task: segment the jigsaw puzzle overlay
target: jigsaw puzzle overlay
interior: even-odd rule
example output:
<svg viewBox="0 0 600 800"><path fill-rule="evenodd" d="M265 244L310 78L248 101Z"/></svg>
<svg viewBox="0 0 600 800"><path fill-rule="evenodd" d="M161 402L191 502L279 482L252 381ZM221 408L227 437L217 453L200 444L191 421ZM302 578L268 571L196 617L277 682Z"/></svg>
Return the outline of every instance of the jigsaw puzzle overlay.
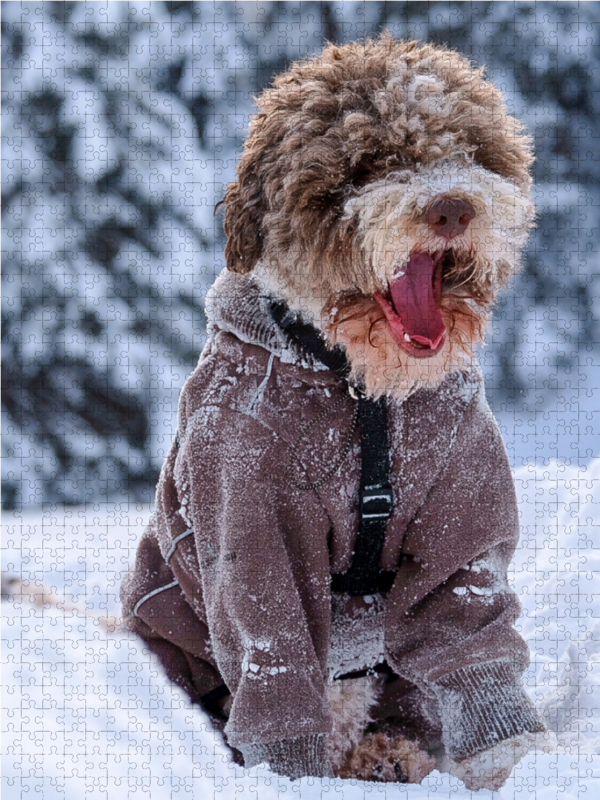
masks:
<svg viewBox="0 0 600 800"><path fill-rule="evenodd" d="M522 535L507 575L524 608L516 627L529 646L532 662L524 677L527 692L558 742L557 752L528 754L495 797L574 798L599 791L600 715L598 600L599 408L597 222L600 174L597 156L599 3L202 3L2 2L3 214L3 798L145 797L272 798L290 795L315 800L333 792L342 798L472 796L459 779L435 770L418 785L307 777L294 784L261 765L246 771L233 764L207 718L166 675L144 643L119 629L119 588L152 512L155 482L176 433L178 396L206 341L204 296L225 265L222 217L212 212L234 178L256 96L293 60L321 50L327 40L342 43L389 29L395 37L448 45L481 66L535 139L534 195L537 217L522 271L501 294L480 355L488 399L502 430L516 484Z"/></svg>

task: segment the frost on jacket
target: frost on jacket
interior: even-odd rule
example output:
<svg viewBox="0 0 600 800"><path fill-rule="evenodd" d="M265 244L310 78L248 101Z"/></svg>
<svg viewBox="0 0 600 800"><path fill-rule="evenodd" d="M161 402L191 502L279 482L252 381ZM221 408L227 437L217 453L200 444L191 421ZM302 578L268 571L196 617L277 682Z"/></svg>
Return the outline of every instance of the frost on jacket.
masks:
<svg viewBox="0 0 600 800"><path fill-rule="evenodd" d="M327 476L346 444L356 406L342 382L330 371L314 368L283 348L267 317L259 317L260 299L246 291L235 296L239 275L221 280L222 307L204 355L181 393L178 436L163 467L157 490L155 513L123 590L126 621L158 653L170 678L182 684L195 701L225 683L233 699L224 734L233 748L327 734L333 725L326 696L326 683L355 663L343 664L348 653L358 653L368 667L385 658L394 671L439 705L446 748L458 759L516 733L543 728L519 681L528 663L528 648L512 627L521 607L507 582L507 569L518 539L518 519L514 487L503 443L486 401L480 371L452 373L437 390L422 390L388 410L395 509L388 524L381 567L398 572L391 591L381 598L368 635L351 621L366 613L363 598L331 598L330 574L348 569L357 532L360 437L356 430L344 461L331 477L313 489L300 488ZM354 640L338 645L342 627Z"/></svg>

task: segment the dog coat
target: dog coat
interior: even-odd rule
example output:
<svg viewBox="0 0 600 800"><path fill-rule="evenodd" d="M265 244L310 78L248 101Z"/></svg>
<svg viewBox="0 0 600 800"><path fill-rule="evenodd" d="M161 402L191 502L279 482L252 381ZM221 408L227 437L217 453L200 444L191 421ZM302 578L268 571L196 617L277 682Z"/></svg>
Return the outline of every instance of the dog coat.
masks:
<svg viewBox="0 0 600 800"><path fill-rule="evenodd" d="M223 271L206 298L209 338L197 366L181 392L177 435L160 473L154 513L139 545L136 562L122 586L125 626L140 635L159 657L169 677L212 713L213 721L248 767L261 762L285 762L294 774L321 775L332 722L326 687L344 674L385 664L393 676L383 687L375 718L396 718L431 747L436 733L450 757L460 760L518 734L545 730L520 678L529 661L528 648L513 627L521 606L507 582L507 570L518 539L518 514L513 481L500 433L485 398L481 369L452 372L437 389L421 389L402 402L389 402L388 418L394 509L387 526L380 568L397 573L390 591L365 597L331 591L331 575L349 569L359 524L360 436L355 423L356 402L341 379L290 341L269 315L270 300L249 277ZM233 698L227 722L215 701L229 692Z"/></svg>

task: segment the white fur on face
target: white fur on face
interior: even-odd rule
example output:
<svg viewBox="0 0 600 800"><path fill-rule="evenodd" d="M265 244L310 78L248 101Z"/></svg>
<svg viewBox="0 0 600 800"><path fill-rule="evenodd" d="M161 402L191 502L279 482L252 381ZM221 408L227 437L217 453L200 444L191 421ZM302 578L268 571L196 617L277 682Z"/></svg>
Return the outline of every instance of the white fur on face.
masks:
<svg viewBox="0 0 600 800"><path fill-rule="evenodd" d="M513 182L475 164L465 154L453 159L394 173L365 187L345 204L345 217L357 217L357 240L362 248L367 269L357 270L357 281L350 289L360 289L368 299L375 291L386 292L389 284L400 275L412 252L431 253L451 248L456 253L459 266L461 252L469 266L469 279L493 300L496 289L508 282L509 277L519 269L521 253L534 219L534 209L528 193ZM263 289L285 299L293 310L327 334L330 343L344 346L352 368L352 380L363 385L368 395L375 398L384 394L401 400L420 387L438 385L451 370L469 368L476 359L475 352L488 315L487 308L473 308L482 323L479 332L463 328L462 341L450 335L440 352L428 358L415 359L398 346L384 323L371 330L372 310L368 301L361 319L331 326L335 311L325 312L326 305L333 297L329 274L312 271L310 281L294 280L286 283L281 274L302 276L302 268L280 271L276 264L260 262L253 271L253 277ZM425 216L434 201L441 197L465 199L473 206L476 215L464 233L449 241L434 232L427 224ZM417 89L427 88L428 82L423 80Z"/></svg>
<svg viewBox="0 0 600 800"><path fill-rule="evenodd" d="M431 253L451 247L457 253L476 252L478 260L485 264L488 281L493 284L505 284L510 276L519 269L521 253L534 217L534 207L528 195L513 182L468 161L466 155L462 164L446 162L390 174L383 179L368 185L345 204L345 217L358 216L358 236L366 259L373 274L373 285L364 288L369 294L377 287L382 291L399 274L413 252ZM310 290L303 284L286 285L275 265L260 261L253 270L253 278L264 290L283 298L308 321L321 328L327 323L321 312L329 297L329 276L323 275L323 286L319 289L313 273ZM433 232L422 216L434 200L440 196L457 197L468 200L473 206L477 215L463 234L454 238L451 243ZM301 270L294 266L286 271L301 274Z"/></svg>
<svg viewBox="0 0 600 800"><path fill-rule="evenodd" d="M534 218L534 209L531 200L516 184L482 167L467 163L466 159L463 165L444 163L411 171L397 172L369 185L345 204L345 217L359 216L358 232L366 258L378 280L385 286L398 274L413 252L434 252L451 248L458 253L474 250L489 265L491 282L496 283L501 275L503 283L510 273L518 271L521 252ZM440 196L459 197L472 203L477 215L463 234L454 238L451 243L431 230L424 219L424 214L433 201Z"/></svg>

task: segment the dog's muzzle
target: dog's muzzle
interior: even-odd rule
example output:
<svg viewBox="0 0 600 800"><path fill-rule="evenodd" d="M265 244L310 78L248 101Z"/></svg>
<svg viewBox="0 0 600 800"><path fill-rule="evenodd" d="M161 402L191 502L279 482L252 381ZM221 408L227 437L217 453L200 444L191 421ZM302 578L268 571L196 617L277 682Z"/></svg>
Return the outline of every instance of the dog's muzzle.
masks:
<svg viewBox="0 0 600 800"><path fill-rule="evenodd" d="M476 216L475 208L466 200L446 197L435 200L427 212L426 219L428 226L439 236L449 241L466 231L470 223Z"/></svg>
<svg viewBox="0 0 600 800"><path fill-rule="evenodd" d="M447 337L446 329L441 307L443 263L447 250L441 249L433 253L413 252L401 273L391 282L387 296L380 293L375 293L375 299L384 311L390 330L396 342L403 351L416 358L429 358L440 352L444 345ZM449 243L456 237L465 233L471 222L476 216L476 211L468 200L456 197L440 196L423 212L423 219L432 232Z"/></svg>

